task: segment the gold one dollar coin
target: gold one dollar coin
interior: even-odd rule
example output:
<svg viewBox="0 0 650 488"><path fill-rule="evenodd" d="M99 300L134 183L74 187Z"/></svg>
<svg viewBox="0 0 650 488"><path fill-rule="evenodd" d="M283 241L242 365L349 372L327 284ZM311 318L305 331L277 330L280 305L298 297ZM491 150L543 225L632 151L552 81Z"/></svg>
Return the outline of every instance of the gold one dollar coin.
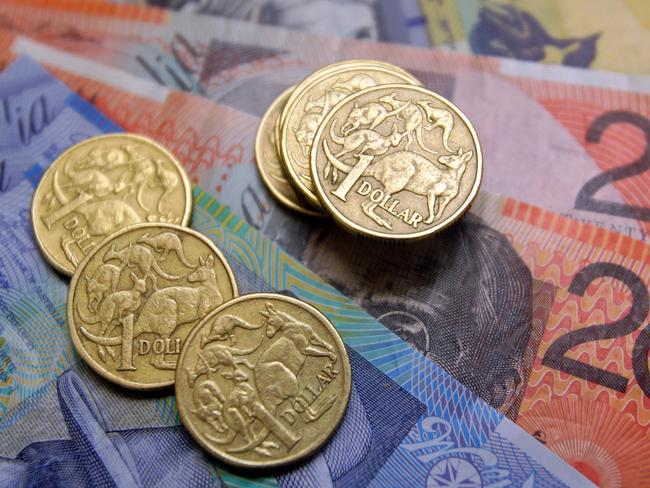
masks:
<svg viewBox="0 0 650 488"><path fill-rule="evenodd" d="M139 224L125 229L103 241L82 260L72 279L68 295L67 310L69 330L74 344L81 357L101 376L124 387L143 390L159 388L173 384L177 361L185 339L194 326L225 302L237 296L237 288L234 276L224 256L207 238L193 230L170 224Z"/></svg>
<svg viewBox="0 0 650 488"><path fill-rule="evenodd" d="M426 237L452 224L469 209L479 190L483 167L481 150L477 134L467 117L448 100L422 87L402 84L373 87L360 91L343 101L328 114L316 134L311 159L311 170L318 194L325 207L341 225L355 233L375 238L400 241Z"/></svg>
<svg viewBox="0 0 650 488"><path fill-rule="evenodd" d="M346 410L351 388L351 369L343 342L332 324L315 308L294 298L273 294L253 294L241 297L225 304L207 317L192 331L183 348L176 375L176 398L182 422L199 444L219 459L239 467L268 468L288 464L313 454L331 436Z"/></svg>
<svg viewBox="0 0 650 488"><path fill-rule="evenodd" d="M276 129L282 108L293 91L293 86L283 92L271 105L262 118L256 137L255 148L255 156L259 172L263 181L273 196L286 206L292 209L310 216L324 216L327 215L310 207L303 199L298 196L287 179L276 148Z"/></svg>
<svg viewBox="0 0 650 488"><path fill-rule="evenodd" d="M320 125L334 106L345 98L365 88L390 83L408 83L419 84L418 80L400 68L384 63L369 61L348 61L329 66L313 74L300 84L283 109L281 121L281 159L285 165L288 178L298 193L316 208L323 208L316 193L310 168L310 156L315 135Z"/></svg>
<svg viewBox="0 0 650 488"><path fill-rule="evenodd" d="M105 237L128 226L139 223L158 222L187 225L190 218L192 203L190 183L184 170L172 154L150 139L133 134L117 133L90 138L73 146L60 155L44 174L33 196L31 214L35 237L46 259L60 272L71 275L82 259Z"/></svg>

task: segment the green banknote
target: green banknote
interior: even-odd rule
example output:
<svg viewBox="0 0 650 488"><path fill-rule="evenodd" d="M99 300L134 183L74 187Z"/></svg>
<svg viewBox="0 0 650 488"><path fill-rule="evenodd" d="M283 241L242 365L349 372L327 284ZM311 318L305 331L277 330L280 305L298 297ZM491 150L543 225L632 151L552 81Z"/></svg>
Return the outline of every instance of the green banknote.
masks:
<svg viewBox="0 0 650 488"><path fill-rule="evenodd" d="M193 480L199 486L324 486L410 486L467 479L485 479L496 485L539 486L590 486L589 482L538 442L358 306L203 191L195 188L193 227L206 235L223 250L232 266L241 292L276 291L300 298L318 307L334 324L343 337L351 360L353 384L349 407L339 429L323 450L305 462L272 477L234 472L210 459L194 444L179 423L175 399L169 390L158 395L129 392L99 379L71 350L63 315L66 284L40 259L34 244L19 236L30 233L24 212L16 211L28 204L32 186L24 182L0 198L3 227L11 229L5 243L17 269L26 274L21 293L0 294L4 306L0 312L0 352L7 366L0 388L0 430L6 443L0 450L0 483L57 481L54 486L95 486L98 480L109 486L165 486L164 480ZM55 473L40 468L44 465L68 464Z"/></svg>
<svg viewBox="0 0 650 488"><path fill-rule="evenodd" d="M65 319L67 282L44 261L33 237L29 209L35 187L48 163L69 145L98 133L120 131L119 127L33 61L23 57L11 64L0 77L0 92L6 117L0 155L11 171L0 195L0 433L0 486L208 486L275 486L407 486L483 478L494 485L584 486L587 481L552 453L356 304L298 262L223 205L199 189L195 189L193 226L214 241L228 257L241 293L276 291L292 295L314 304L329 317L343 336L351 363L353 387L344 419L326 446L307 461L268 478L254 473L236 474L203 453L180 424L172 390L156 394L134 393L102 380L85 366L73 349ZM39 123L25 124L21 114L46 114ZM198 395L193 399L195 407L215 409Z"/></svg>

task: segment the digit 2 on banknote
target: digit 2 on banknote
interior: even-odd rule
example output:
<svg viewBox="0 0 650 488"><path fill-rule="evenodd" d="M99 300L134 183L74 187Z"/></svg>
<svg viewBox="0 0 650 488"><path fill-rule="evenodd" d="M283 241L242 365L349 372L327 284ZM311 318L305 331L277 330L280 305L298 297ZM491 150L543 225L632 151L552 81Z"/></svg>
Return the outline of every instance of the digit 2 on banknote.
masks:
<svg viewBox="0 0 650 488"><path fill-rule="evenodd" d="M587 181L578 193L574 205L576 209L589 211L639 220L650 221L650 208L642 206L596 199L595 195L599 190L607 185L639 175L650 169L650 120L637 113L626 111L610 111L601 115L594 120L589 127L586 134L586 142L592 144L600 143L605 131L613 125L626 123L636 127L643 132L645 140L645 146L643 154L635 160L621 166L617 166L601 173Z"/></svg>
<svg viewBox="0 0 650 488"><path fill-rule="evenodd" d="M571 331L561 336L552 343L542 359L542 364L569 374L623 393L626 391L629 381L628 377L565 356L568 350L578 345L601 340L612 339L625 336L637 330L649 312L649 297L648 290L643 281L635 272L614 263L597 262L588 265L580 270L574 277L568 290L572 294L582 297L591 283L600 278L612 278L620 281L628 288L632 295L632 305L628 313L618 320L608 323L593 325ZM648 368L648 352L650 348L650 325L647 325L635 340L632 356L633 373L645 395L650 397L650 372Z"/></svg>

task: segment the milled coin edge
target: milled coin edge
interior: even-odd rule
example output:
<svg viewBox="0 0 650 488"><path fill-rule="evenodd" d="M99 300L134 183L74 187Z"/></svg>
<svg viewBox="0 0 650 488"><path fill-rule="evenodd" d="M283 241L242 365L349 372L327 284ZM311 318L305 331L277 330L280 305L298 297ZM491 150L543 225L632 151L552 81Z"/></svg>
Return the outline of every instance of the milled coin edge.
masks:
<svg viewBox="0 0 650 488"><path fill-rule="evenodd" d="M307 206L303 206L287 197L276 188L264 169L262 161L263 157L264 132L263 129L274 110L287 94L292 93L296 86L292 86L283 91L271 104L262 117L257 130L254 147L255 159L259 174L268 189L274 197L287 207L302 214L315 217L329 217L324 211L320 212ZM278 147L276 142L274 142L271 149L275 152L282 171L286 176L286 172L282 163L280 155L277 151ZM274 135L277 141L278 133L277 126L279 121L279 114L273 127ZM295 189L290 185L293 192L295 193ZM300 196L296 193L297 198Z"/></svg>
<svg viewBox="0 0 650 488"><path fill-rule="evenodd" d="M180 226L188 226L192 214L193 204L191 185L187 174L184 168L173 154L159 143L148 137L137 134L126 132L117 132L98 135L83 140L69 147L54 160L45 171L41 177L37 186L32 195L30 206L31 226L34 237L40 249L41 253L51 266L59 272L69 277L74 274L75 268L69 261L70 267L63 265L52 255L42 241L36 226L37 212L37 202L42 183L47 177L52 175L55 170L69 154L80 146L107 139L118 137L124 137L138 140L144 143L152 145L169 158L176 167L181 177L183 183L185 196L185 208Z"/></svg>
<svg viewBox="0 0 650 488"><path fill-rule="evenodd" d="M100 367L96 360L87 352L79 337L75 326L74 313L74 296L76 288L85 267L98 251L114 239L126 233L142 228L156 229L161 227L177 231L181 231L198 238L205 243L220 260L225 269L233 291L233 299L238 298L238 289L234 274L230 265L220 249L206 236L193 229L174 224L162 223L140 223L126 227L102 240L80 263L72 277L68 291L66 305L66 313L69 332L76 351L93 370L105 379L120 386L133 390L144 391L155 390L174 385L176 375L174 371L172 381L144 384L124 379Z"/></svg>
<svg viewBox="0 0 650 488"><path fill-rule="evenodd" d="M474 202L480 189L484 172L482 150L478 136L474 127L465 114L454 104L442 96L421 86L406 84L386 84L368 88L352 94L339 102L328 114L319 127L315 137L310 158L310 171L318 176L313 179L320 201L336 222L348 231L359 236L397 242L414 241L426 238L443 230L454 224L467 213ZM465 123L468 128L476 147L477 168L475 179L469 194L461 206L451 215L441 222L423 231L407 234L392 234L366 229L345 216L331 203L326 191L323 187L317 169L317 155L323 132L336 112L356 97L360 97L368 93L387 89L408 89L417 91L433 97L450 107Z"/></svg>
<svg viewBox="0 0 650 488"><path fill-rule="evenodd" d="M177 365L176 376L180 374L189 345L200 332L203 324L214 316L232 305L251 299L267 299L284 301L305 309L315 316L330 332L341 355L340 359L345 366L343 372L345 376L344 381L345 397L343 401L343 407L330 432L320 442L303 452L277 461L266 461L254 462L242 460L216 450L204 440L188 417L189 408L184 404L185 398L182 392L178 392L178 382L175 381L175 393L177 406L182 423L197 443L210 454L222 461L236 467L256 469L274 468L289 465L307 458L311 456L330 440L336 431L346 413L351 393L352 381L352 371L345 345L337 329L325 315L312 305L301 300L285 295L273 293L253 293L241 296L223 304L208 315L196 326L188 336L182 348Z"/></svg>

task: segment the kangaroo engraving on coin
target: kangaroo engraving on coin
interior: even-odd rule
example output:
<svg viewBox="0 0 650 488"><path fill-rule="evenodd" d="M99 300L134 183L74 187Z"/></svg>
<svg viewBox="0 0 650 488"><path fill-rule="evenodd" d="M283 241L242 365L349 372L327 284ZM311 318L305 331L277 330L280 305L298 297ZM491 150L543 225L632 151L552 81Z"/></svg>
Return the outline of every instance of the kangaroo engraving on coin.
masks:
<svg viewBox="0 0 650 488"><path fill-rule="evenodd" d="M325 214L314 209L306 202L298 196L287 179L276 148L277 125L281 110L294 88L292 87L283 92L271 105L262 118L256 137L255 146L255 156L260 175L270 192L283 204L292 209L310 216L324 216Z"/></svg>
<svg viewBox="0 0 650 488"><path fill-rule="evenodd" d="M84 256L105 237L129 225L147 222L162 222L185 225L189 222L192 202L189 181L182 167L170 153L153 141L137 135L124 133L104 135L88 139L70 148L57 158L43 176L34 194L32 205L32 223L36 239L45 257L59 271L71 275Z"/></svg>
<svg viewBox="0 0 650 488"><path fill-rule="evenodd" d="M106 378L120 385L136 389L151 389L172 385L178 356L184 340L194 325L225 302L237 296L237 287L230 267L218 249L205 237L192 230L169 224L139 224L127 228L100 243L80 264L72 279L69 291L67 309L70 332L76 348L93 369Z"/></svg>
<svg viewBox="0 0 650 488"><path fill-rule="evenodd" d="M350 230L364 235L391 240L422 238L450 225L466 212L477 194L482 177L482 156L478 138L470 122L451 102L421 87L397 84L374 87L359 92L342 101L323 122L315 138L311 158L311 168L320 199L337 221Z"/></svg>
<svg viewBox="0 0 650 488"><path fill-rule="evenodd" d="M325 317L313 307L293 298L274 294L253 294L240 297L224 305L204 319L192 332L182 350L176 377L176 395L181 419L196 440L211 453L226 462L243 467L269 467L287 464L312 454L330 437L345 412L351 388L351 372L345 348L337 332Z"/></svg>
<svg viewBox="0 0 650 488"><path fill-rule="evenodd" d="M287 103L283 112L281 122L281 155L286 167L288 178L300 194L313 205L321 206L314 187L309 163L312 144L318 128L332 108L343 99L362 89L388 83L419 83L414 77L398 68L382 63L363 61L365 62L346 62L331 66L312 75L296 89L296 94ZM382 105L377 105L387 118L390 110ZM360 115L361 118L369 115Z"/></svg>

